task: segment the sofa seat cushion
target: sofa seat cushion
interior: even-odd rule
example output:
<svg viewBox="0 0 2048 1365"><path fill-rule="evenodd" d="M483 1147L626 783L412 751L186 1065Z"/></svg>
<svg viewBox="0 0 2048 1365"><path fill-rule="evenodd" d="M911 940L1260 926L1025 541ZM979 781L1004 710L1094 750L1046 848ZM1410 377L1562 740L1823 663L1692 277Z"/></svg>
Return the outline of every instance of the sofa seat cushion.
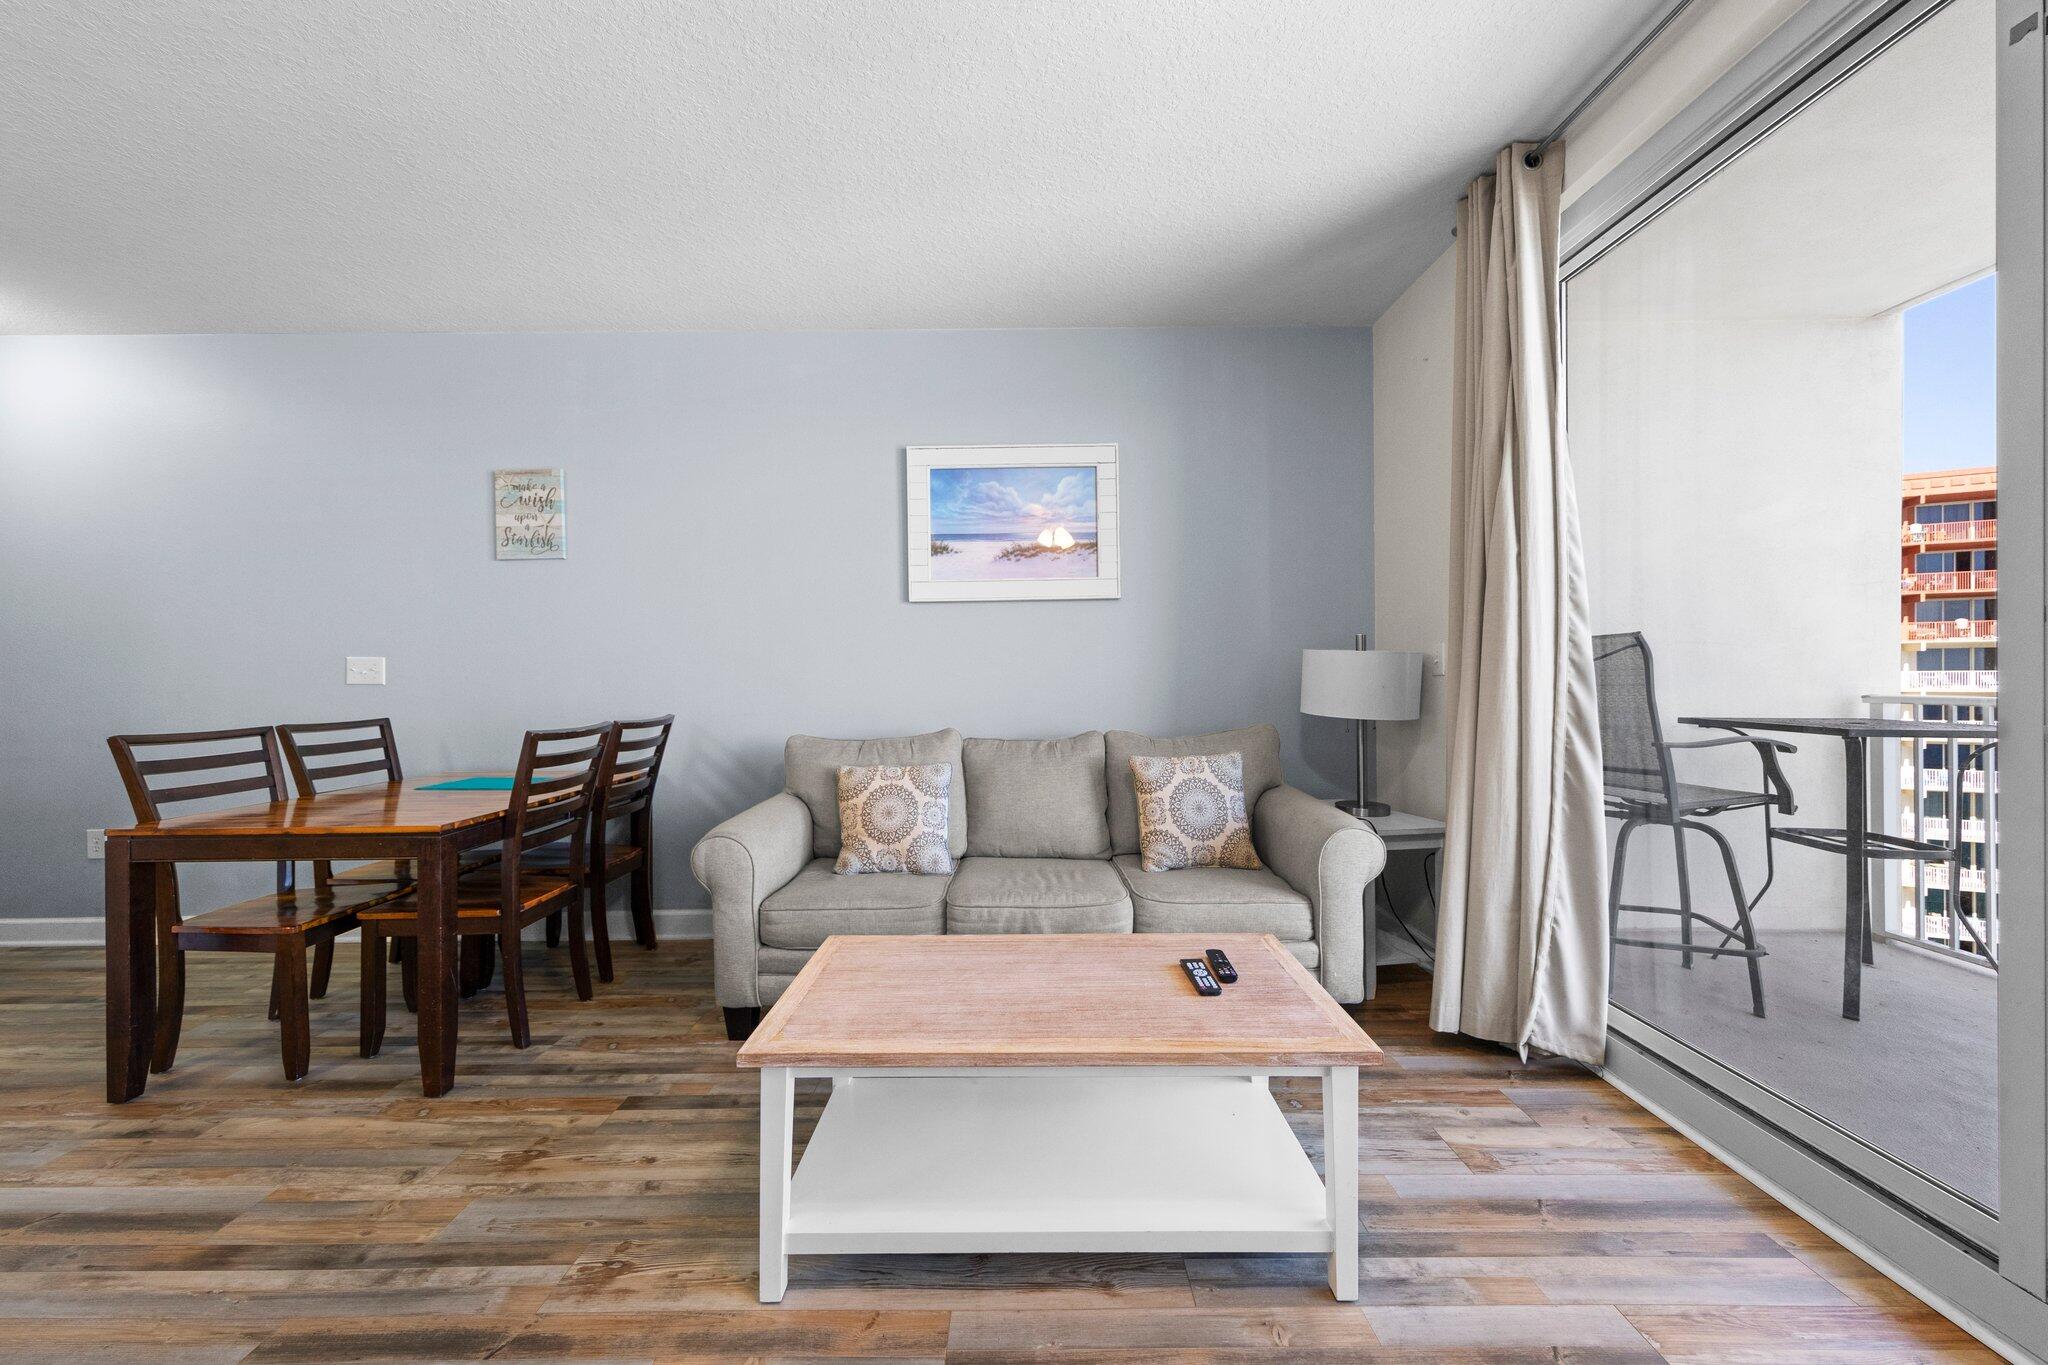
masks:
<svg viewBox="0 0 2048 1365"><path fill-rule="evenodd" d="M1106 859L1110 852L1103 733L1092 731L1064 739L1042 740L967 738L962 745L969 822L966 850L969 857L1074 858Z"/></svg>
<svg viewBox="0 0 2048 1365"><path fill-rule="evenodd" d="M1133 902L1120 876L1107 861L1089 859L968 857L961 864L946 893L946 932L960 934L1131 932L1133 925Z"/></svg>
<svg viewBox="0 0 2048 1365"><path fill-rule="evenodd" d="M1131 892L1136 932L1235 932L1270 933L1283 942L1306 942L1314 937L1312 912L1307 899L1269 869L1189 868L1163 872L1145 872L1137 855L1116 856L1114 865Z"/></svg>
<svg viewBox="0 0 2048 1365"><path fill-rule="evenodd" d="M939 934L945 930L945 893L951 878L942 875L880 874L864 876L835 875L832 858L815 858L791 882L762 901L759 918L761 944L773 948L814 949L832 934Z"/></svg>

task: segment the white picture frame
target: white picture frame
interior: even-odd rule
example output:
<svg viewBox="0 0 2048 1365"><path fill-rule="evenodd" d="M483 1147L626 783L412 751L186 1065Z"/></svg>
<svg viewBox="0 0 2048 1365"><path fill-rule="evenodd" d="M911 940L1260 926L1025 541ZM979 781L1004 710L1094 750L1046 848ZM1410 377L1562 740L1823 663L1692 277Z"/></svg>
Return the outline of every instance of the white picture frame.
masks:
<svg viewBox="0 0 2048 1365"><path fill-rule="evenodd" d="M1114 599L1121 597L1121 523L1122 501L1117 444L907 446L905 464L907 590L910 602L949 602ZM992 470L1067 469L1085 466L1094 469L1094 504L1096 520L1096 573L1091 577L1010 578L980 580L934 577L932 548L934 541L932 491L934 471L988 469Z"/></svg>

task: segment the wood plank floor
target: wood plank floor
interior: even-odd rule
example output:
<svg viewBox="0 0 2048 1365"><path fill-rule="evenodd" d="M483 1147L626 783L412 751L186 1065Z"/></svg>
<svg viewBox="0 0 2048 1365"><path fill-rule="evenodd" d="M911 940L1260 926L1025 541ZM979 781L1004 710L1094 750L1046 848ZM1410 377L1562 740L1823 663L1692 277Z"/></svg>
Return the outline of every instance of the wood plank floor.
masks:
<svg viewBox="0 0 2048 1365"><path fill-rule="evenodd" d="M282 1081L262 961L194 954L181 1065L127 1107L101 1101L101 963L96 950L0 950L0 1355L8 1359L240 1360L825 1358L1001 1360L1015 1357L1523 1362L1990 1360L1966 1336L1592 1076L1438 1038L1423 1027L1427 979L1401 968L1361 1020L1390 1056L1361 1086L1361 1303L1332 1303L1319 1257L797 1258L786 1303L766 1309L754 1299L755 1077L736 1072L711 993L708 943L620 950L620 980L589 1006L575 1003L560 954L528 949L534 1047L511 1050L496 989L465 1004L458 1090L435 1102L419 1097L409 1017L395 1007L384 1057L356 1059L352 951L344 951L330 998L316 1004L313 1073L297 1086ZM1307 1083L1278 1082L1285 1106L1320 1162L1318 1095ZM814 1121L823 1091L800 1087L799 1138Z"/></svg>

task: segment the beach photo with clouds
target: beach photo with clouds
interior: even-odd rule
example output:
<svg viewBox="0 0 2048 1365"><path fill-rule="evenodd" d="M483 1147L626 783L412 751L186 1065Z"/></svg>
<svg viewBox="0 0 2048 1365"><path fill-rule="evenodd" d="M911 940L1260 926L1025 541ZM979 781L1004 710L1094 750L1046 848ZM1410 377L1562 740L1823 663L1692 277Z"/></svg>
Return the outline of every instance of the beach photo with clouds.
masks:
<svg viewBox="0 0 2048 1365"><path fill-rule="evenodd" d="M1096 470L1093 466L1039 467L937 467L930 471L931 578L946 580L1000 580L1090 578L1098 575L1096 500Z"/></svg>

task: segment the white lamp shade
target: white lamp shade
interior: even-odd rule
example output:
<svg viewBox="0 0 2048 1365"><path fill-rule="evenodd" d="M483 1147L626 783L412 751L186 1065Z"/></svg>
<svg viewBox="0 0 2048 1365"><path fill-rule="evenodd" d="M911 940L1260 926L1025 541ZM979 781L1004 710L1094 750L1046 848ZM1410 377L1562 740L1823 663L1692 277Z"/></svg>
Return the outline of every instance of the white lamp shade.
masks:
<svg viewBox="0 0 2048 1365"><path fill-rule="evenodd" d="M1419 717L1424 654L1417 652L1354 650L1303 650L1300 710L1308 714L1359 720L1411 720Z"/></svg>

